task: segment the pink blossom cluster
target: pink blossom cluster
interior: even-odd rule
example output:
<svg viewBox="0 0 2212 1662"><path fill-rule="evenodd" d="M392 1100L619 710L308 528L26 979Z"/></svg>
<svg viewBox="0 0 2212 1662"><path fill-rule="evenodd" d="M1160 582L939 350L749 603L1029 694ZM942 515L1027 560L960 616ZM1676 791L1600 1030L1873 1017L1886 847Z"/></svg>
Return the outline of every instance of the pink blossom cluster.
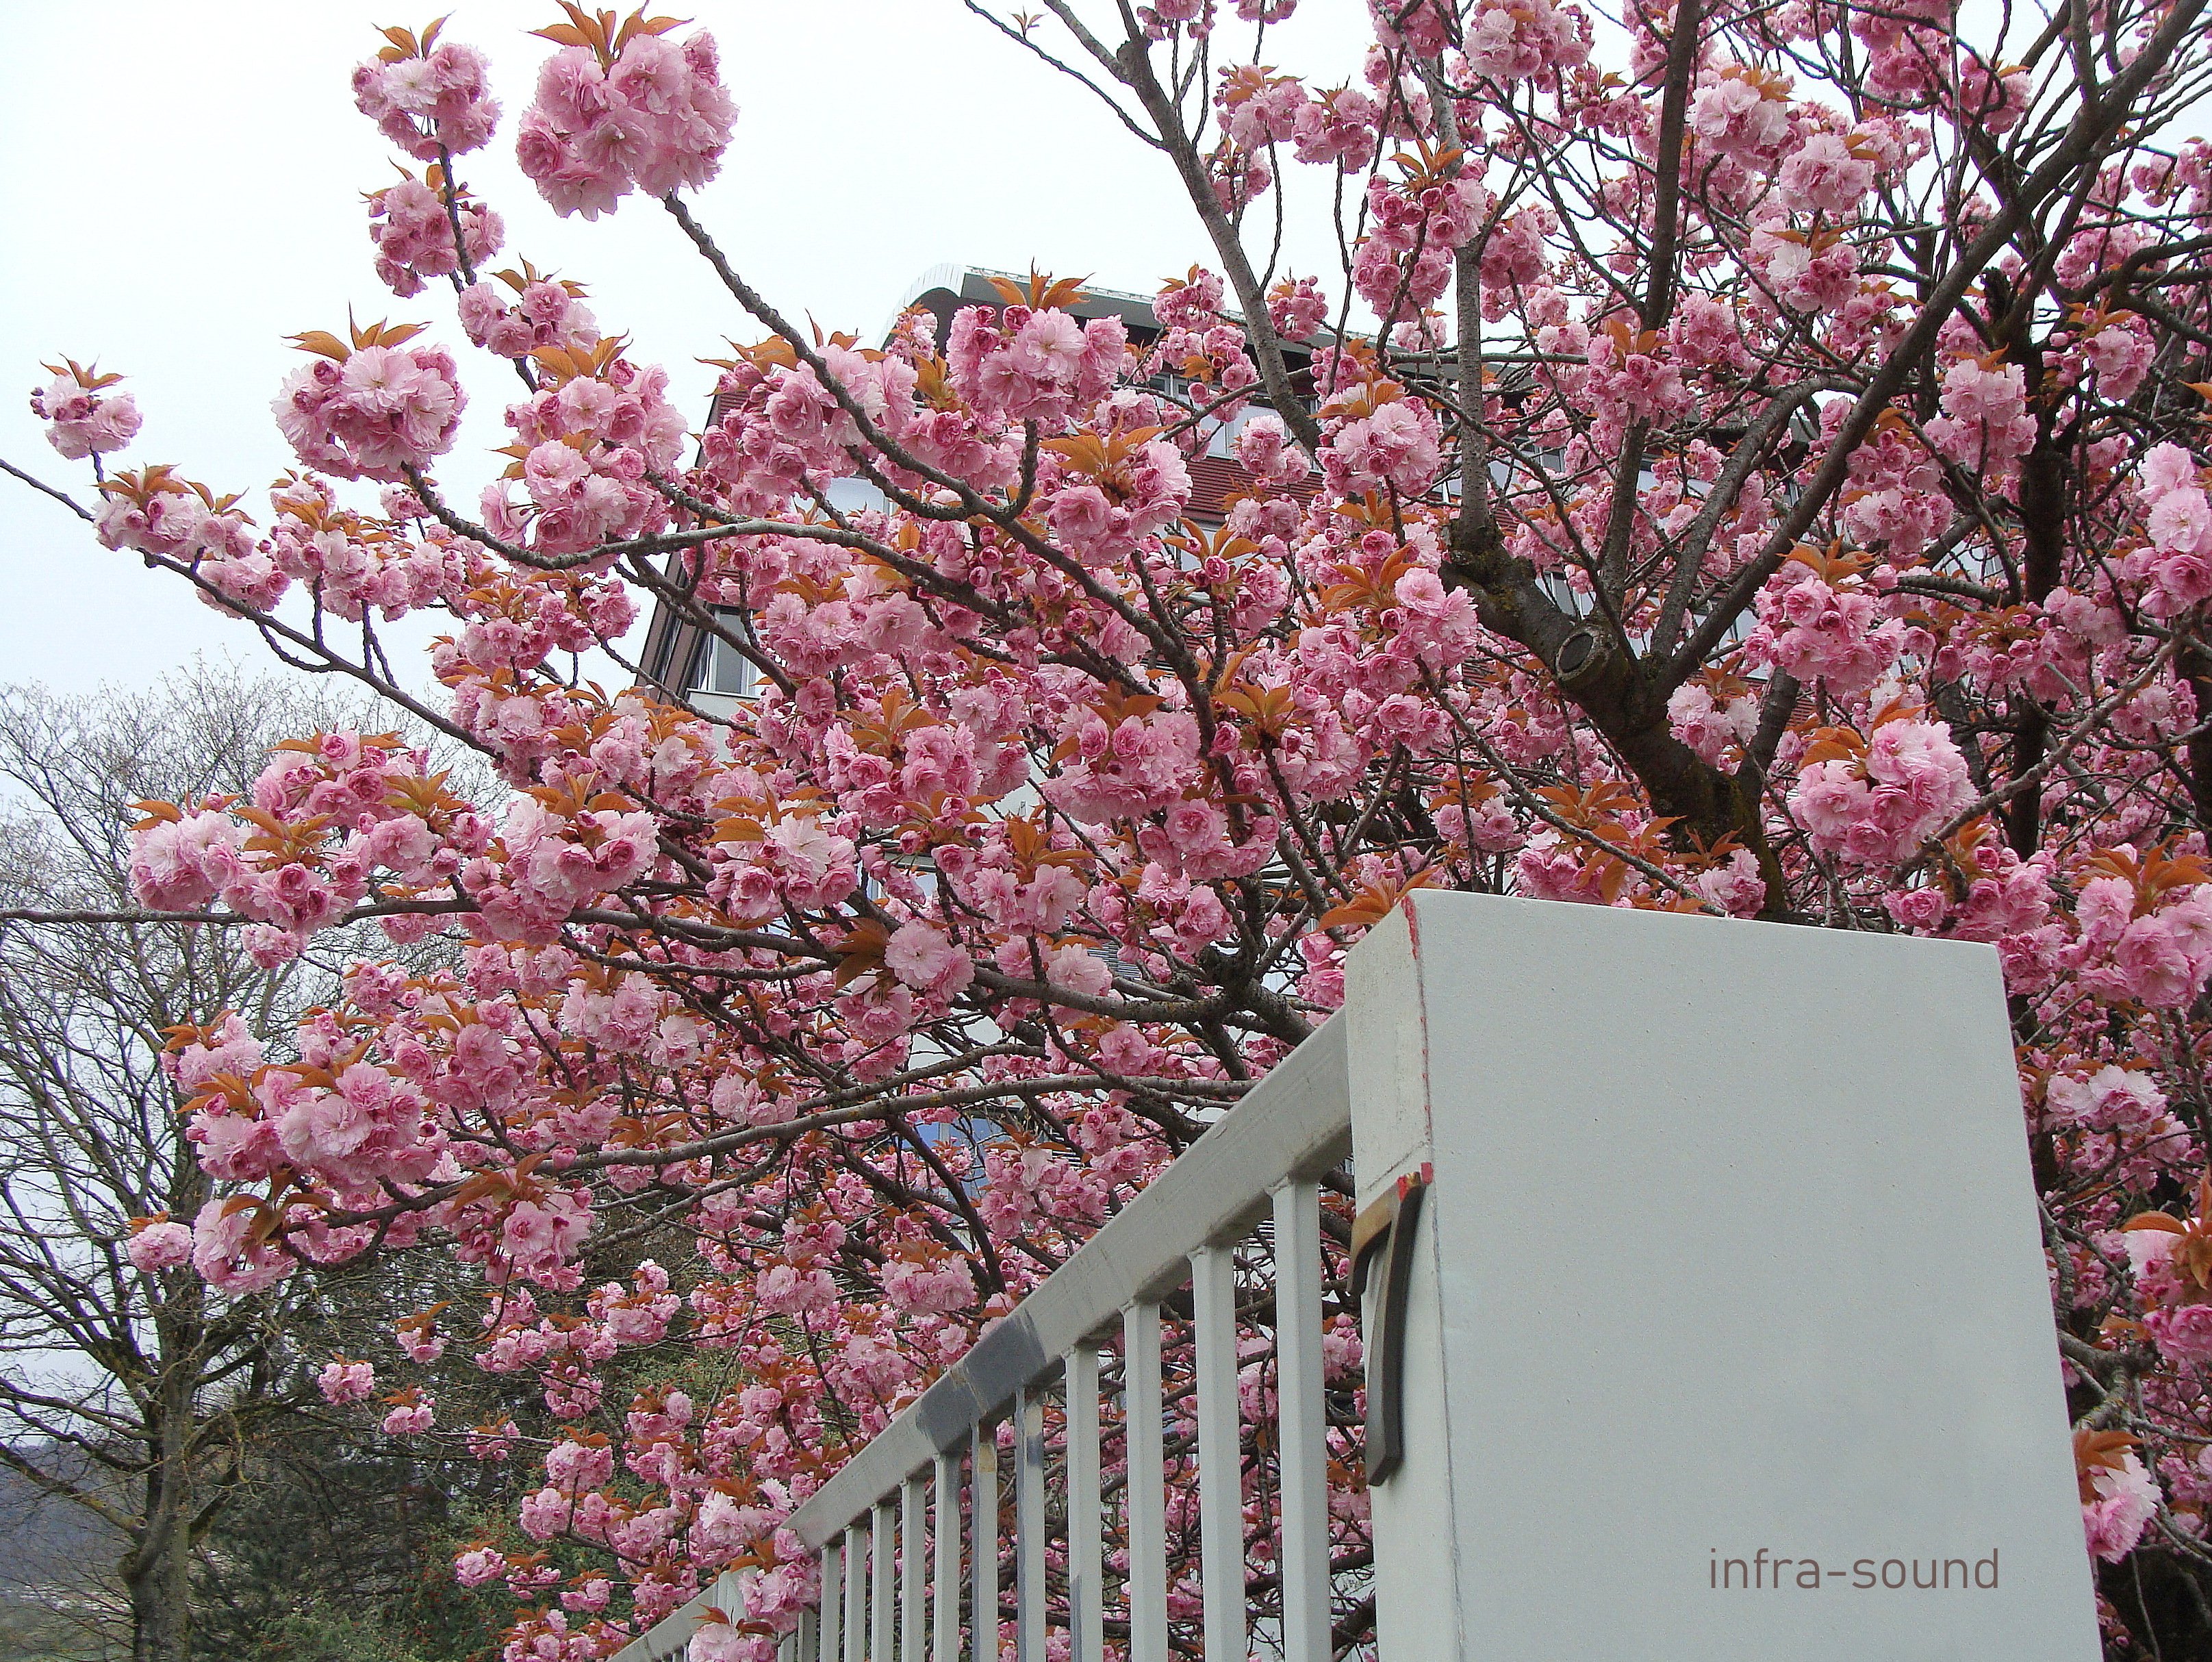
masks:
<svg viewBox="0 0 2212 1662"><path fill-rule="evenodd" d="M1321 460L1334 488L1352 491L1388 488L1408 496L1419 496L1434 481L1442 464L1442 434L1433 414L1423 400L1392 398L1365 413L1334 423Z"/></svg>
<svg viewBox="0 0 2212 1662"><path fill-rule="evenodd" d="M1397 606L1383 614L1384 627L1395 624L1399 642L1412 648L1427 668L1440 673L1466 659L1480 640L1481 630L1473 599L1462 588L1447 589L1437 574L1423 567L1400 577L1391 590Z"/></svg>
<svg viewBox="0 0 2212 1662"><path fill-rule="evenodd" d="M1328 317L1328 301L1316 279L1284 277L1270 289L1267 299L1270 324L1280 338L1293 341L1304 341L1318 336Z"/></svg>
<svg viewBox="0 0 2212 1662"><path fill-rule="evenodd" d="M397 1393L380 1427L386 1435L403 1436L420 1435L428 1431L434 1423L435 1403L432 1396L414 1387L407 1387Z"/></svg>
<svg viewBox="0 0 2212 1662"><path fill-rule="evenodd" d="M504 538L532 539L545 552L568 553L647 533L666 521L668 501L647 481L647 472L673 469L687 430L683 416L668 402L666 371L617 358L600 374L574 376L556 386L545 381L529 401L508 408L507 422L526 450L519 466L529 507L512 506L504 487L490 487L483 502L486 521Z"/></svg>
<svg viewBox="0 0 2212 1662"><path fill-rule="evenodd" d="M1322 91L1314 96L1299 112L1293 128L1294 153L1300 162L1335 167L1346 175L1366 168L1376 154L1380 113L1374 100L1359 87L1346 86Z"/></svg>
<svg viewBox="0 0 2212 1662"><path fill-rule="evenodd" d="M1407 320L1435 302L1449 282L1454 251L1470 240L1494 204L1472 170L1440 177L1420 172L1401 186L1376 175L1369 180L1368 198L1372 228L1358 249L1352 272L1354 287L1376 314L1387 320Z"/></svg>
<svg viewBox="0 0 2212 1662"><path fill-rule="evenodd" d="M1845 495L1841 526L1861 547L1881 549L1893 563L1907 563L1922 552L1943 528L1946 508L1941 466L1927 447L1898 423L1886 423L1851 455L1851 486ZM1847 413L1840 399L1820 412L1824 432L1834 427Z"/></svg>
<svg viewBox="0 0 2212 1662"><path fill-rule="evenodd" d="M1688 113L1688 126L1704 148L1763 171L1773 165L1791 134L1786 81L1730 64L1705 80L1692 98Z"/></svg>
<svg viewBox="0 0 2212 1662"><path fill-rule="evenodd" d="M1576 6L1553 6L1549 0L1482 0L1467 14L1461 45L1472 73L1504 85L1572 69L1588 60L1592 31L1588 19Z"/></svg>
<svg viewBox="0 0 2212 1662"><path fill-rule="evenodd" d="M374 122L388 140L417 160L434 162L480 148L490 140L501 107L489 92L489 64L477 49L449 41L437 42L434 25L417 43L411 35L356 68L351 80L356 108Z"/></svg>
<svg viewBox="0 0 2212 1662"><path fill-rule="evenodd" d="M1087 562L1106 561L1127 555L1141 538L1159 533L1178 521L1192 493L1188 471L1180 453L1170 443L1153 439L1094 477L1070 470L1053 495L1048 519L1054 532Z"/></svg>
<svg viewBox="0 0 2212 1662"><path fill-rule="evenodd" d="M480 279L462 291L457 309L465 332L472 343L507 357L524 358L543 348L556 348L573 352L589 350L600 338L594 317L582 301L579 285L510 273L502 275L516 295L509 301L489 279Z"/></svg>
<svg viewBox="0 0 2212 1662"><path fill-rule="evenodd" d="M95 533L102 545L171 562L201 583L201 600L220 610L264 610L283 595L289 581L256 537L251 522L240 509L177 478L167 469L155 468L119 476L103 485L106 499L94 518Z"/></svg>
<svg viewBox="0 0 2212 1662"><path fill-rule="evenodd" d="M1247 350L1243 331L1235 324L1222 320L1202 331L1174 326L1164 332L1152 350L1152 358L1164 368L1170 368L1194 384L1226 393L1240 392L1256 384L1259 375ZM1235 413L1231 405L1224 413Z"/></svg>
<svg viewBox="0 0 2212 1662"><path fill-rule="evenodd" d="M1081 321L1063 310L1013 305L995 316L988 307L968 307L954 317L945 353L953 386L981 411L1012 421L1036 420L1054 431L1064 426L1075 408L1103 398L1122 370L1127 349L1126 331L1118 317Z"/></svg>
<svg viewBox="0 0 2212 1662"><path fill-rule="evenodd" d="M336 1407L365 1400L374 1391L374 1370L371 1363L338 1357L325 1366L317 1375L317 1386L325 1401Z"/></svg>
<svg viewBox="0 0 2212 1662"><path fill-rule="evenodd" d="M1760 592L1756 603L1759 623L1746 643L1752 661L1771 663L1805 684L1821 683L1843 696L1864 692L1893 667L1905 643L1906 626L1887 615L1880 591L1853 575L1833 579L1807 563L1790 564Z"/></svg>
<svg viewBox="0 0 2212 1662"><path fill-rule="evenodd" d="M1902 715L1881 722L1860 755L1810 761L1802 769L1790 802L1817 849L1854 864L1901 861L1972 802L1975 794L1965 762L1945 723Z"/></svg>
<svg viewBox="0 0 2212 1662"><path fill-rule="evenodd" d="M1589 371L1580 387L1601 423L1597 435L1609 439L1633 421L1662 424L1686 416L1692 407L1693 397L1664 339L1645 332L1631 332L1619 318L1588 336L1586 351Z"/></svg>
<svg viewBox="0 0 2212 1662"><path fill-rule="evenodd" d="M2096 1470L2091 1480L2093 1496L2083 1507L2085 1533L2089 1553L2104 1562L2115 1563L2128 1555L2142 1536L2156 1508L2159 1497L2155 1482L2136 1453L2125 1452L2118 1470Z"/></svg>
<svg viewBox="0 0 2212 1662"><path fill-rule="evenodd" d="M64 359L64 367L46 366L55 378L46 387L33 390L29 399L32 414L48 423L46 437L59 455L71 460L109 454L125 447L138 431L143 422L131 393L107 392L121 377L101 374Z"/></svg>
<svg viewBox="0 0 2212 1662"><path fill-rule="evenodd" d="M1206 166L1215 199L1222 211L1234 219L1241 215L1243 210L1263 196L1273 183L1273 170L1269 151L1244 149L1224 139L1206 158Z"/></svg>
<svg viewBox="0 0 2212 1662"><path fill-rule="evenodd" d="M696 31L679 46L657 31L634 33L608 61L582 45L566 47L545 63L518 133L518 156L521 167L557 212L596 219L635 188L659 198L681 187L701 188L717 174L734 124L736 108L720 82L713 36Z"/></svg>
<svg viewBox="0 0 2212 1662"><path fill-rule="evenodd" d="M581 904L629 882L651 868L657 855L655 829L650 817L641 813L588 808L569 814L550 811L532 796L521 796L509 808L502 836L503 861L480 856L465 873L480 893L486 926L498 938L525 941L550 939L561 922Z"/></svg>
<svg viewBox="0 0 2212 1662"><path fill-rule="evenodd" d="M1814 132L1793 147L1778 169L1778 183L1782 197L1793 210L1843 220L1856 211L1875 180L1875 166L1871 160L1855 154L1847 137L1829 132Z"/></svg>
<svg viewBox="0 0 2212 1662"><path fill-rule="evenodd" d="M192 1265L196 1272L211 1286L222 1292L244 1296L263 1292L289 1277L298 1269L299 1258L274 1239L267 1211L240 1196L230 1201L210 1199L195 1218ZM362 1244L358 1239L342 1243L333 1257L349 1256Z"/></svg>
<svg viewBox="0 0 2212 1662"><path fill-rule="evenodd" d="M2124 314L2114 316L2107 314L2086 322L2079 338L2085 371L2095 374L2099 393L2117 403L2132 397L2149 372L2154 347L2147 332L2137 320Z"/></svg>
<svg viewBox="0 0 2212 1662"><path fill-rule="evenodd" d="M2212 887L2201 883L2164 892L2154 900L2120 875L2096 875L2081 883L2075 914L2079 934L2069 955L2080 967L2081 983L2110 996L2130 1000L2150 1009L2182 1009L2195 1001L2212 972Z"/></svg>
<svg viewBox="0 0 2212 1662"><path fill-rule="evenodd" d="M270 493L274 514L269 536L255 554L274 569L261 589L263 610L284 591L286 579L311 586L319 605L338 618L356 622L374 611L388 621L437 604L468 607L471 588L486 575L480 557L434 521L421 538L406 536L340 507L331 486L310 474L281 483ZM238 594L228 573L221 578L228 593Z"/></svg>
<svg viewBox="0 0 2212 1662"><path fill-rule="evenodd" d="M2212 596L2212 497L2208 497L2205 472L2189 453L2173 443L2154 447L2144 457L2138 484L2139 497L2146 511L2144 527L2149 547L2129 559L2130 572L2145 581L2147 607L2160 618L2172 618Z"/></svg>
<svg viewBox="0 0 2212 1662"><path fill-rule="evenodd" d="M1749 261L1766 294L1788 312L1812 314L1835 312L1847 304L1858 291L1860 270L1857 247L1836 233L1805 232L1778 221L1761 224L1753 234L1748 251Z"/></svg>
<svg viewBox="0 0 2212 1662"><path fill-rule="evenodd" d="M1166 280L1152 301L1155 320L1165 329L1203 332L1221 322L1225 286L1219 274L1206 268L1194 265L1184 277Z"/></svg>
<svg viewBox="0 0 2212 1662"><path fill-rule="evenodd" d="M1517 210L1505 216L1484 242L1479 267L1485 319L1493 320L1505 316L1516 291L1534 289L1547 283L1553 271L1546 240L1559 228L1556 214L1541 205Z"/></svg>
<svg viewBox="0 0 2212 1662"><path fill-rule="evenodd" d="M166 910L191 909L218 898L234 911L270 927L274 934L256 943L281 954L295 951L308 934L335 923L364 892L371 873L381 866L405 877L433 881L457 863L446 839L481 847L485 833L472 810L436 788L422 752L402 746L394 734L365 736L343 731L324 734L278 753L252 787L251 807L265 824L244 823L216 798L190 813L164 805L134 831L130 870L133 889L144 904ZM307 838L275 835L265 821L311 820ZM416 799L435 813L441 825L434 834L410 803Z"/></svg>
<svg viewBox="0 0 2212 1662"><path fill-rule="evenodd" d="M2045 1087L2045 1108L2039 1129L2071 1141L2084 1160L2113 1171L2131 1185L2147 1189L2203 1158L2194 1139L2169 1111L2167 1099L2149 1075L2107 1063L2085 1075L2078 1069L2052 1075ZM2139 1262L2135 1271L2147 1290L2158 1274ZM2201 1358L2190 1358L2160 1342L2176 1361L2212 1360L2212 1351ZM2177 1336L2203 1318L2193 1316L2173 1332ZM2151 1322L2154 1339L2162 1322Z"/></svg>
<svg viewBox="0 0 2212 1662"><path fill-rule="evenodd" d="M1369 14L1378 42L1386 48L1406 47L1431 58L1441 54L1458 33L1456 9L1446 0L1369 0Z"/></svg>
<svg viewBox="0 0 2212 1662"><path fill-rule="evenodd" d="M409 177L369 195L370 236L377 249L375 265L378 277L398 296L405 299L423 292L425 279L452 276L459 270L464 258L471 266L481 265L496 253L504 240L504 227L499 216L486 205L457 196L450 216L439 180L443 176L434 170L428 181Z"/></svg>
<svg viewBox="0 0 2212 1662"><path fill-rule="evenodd" d="M1869 51L1863 71L1866 88L1880 99L1907 105L1924 103L1943 88L1952 60L1947 28L1954 10L1954 0L1914 0L1910 5L1855 12L1850 20L1851 32Z"/></svg>
<svg viewBox="0 0 2212 1662"><path fill-rule="evenodd" d="M399 481L409 466L419 468L452 447L465 399L453 360L442 349L401 344L367 344L337 357L321 356L288 378L273 405L279 428L303 464L343 478Z"/></svg>
<svg viewBox="0 0 2212 1662"><path fill-rule="evenodd" d="M918 405L916 371L906 357L894 353L867 356L833 344L821 352L823 362L851 405L842 404L812 367L780 362L770 349L738 361L724 373L718 392L719 421L701 437L705 461L739 500L765 510L811 484L823 485L851 470L851 448L861 445L860 419L878 424L923 461L985 484L1011 477L1016 463L1009 447L986 436L975 419Z"/></svg>
<svg viewBox="0 0 2212 1662"><path fill-rule="evenodd" d="M1733 696L1709 683L1693 680L1676 689L1669 697L1668 709L1670 729L1705 761L1718 765L1747 742L1756 730L1759 719L1759 700L1740 684Z"/></svg>
<svg viewBox="0 0 2212 1662"><path fill-rule="evenodd" d="M1942 380L1942 414L1927 423L1928 432L1943 454L1962 465L1994 474L2003 474L2033 446L2036 434L2034 419L2027 409L2023 370L2018 363L1991 365L1971 358L1953 364Z"/></svg>
<svg viewBox="0 0 2212 1662"><path fill-rule="evenodd" d="M165 1212L149 1218L134 1219L125 1250L132 1264L143 1273L149 1275L181 1267L191 1261L193 1237L189 1226L171 1220Z"/></svg>
<svg viewBox="0 0 2212 1662"><path fill-rule="evenodd" d="M1307 102L1305 89L1296 76L1267 76L1254 64L1224 70L1216 100L1228 140L1249 152L1292 139Z"/></svg>
<svg viewBox="0 0 2212 1662"><path fill-rule="evenodd" d="M2029 107L2032 91L2028 72L2020 65L2002 66L1993 70L1978 55L1968 53L1959 69L1957 108L1960 115L1992 134L2002 134L2016 125Z"/></svg>

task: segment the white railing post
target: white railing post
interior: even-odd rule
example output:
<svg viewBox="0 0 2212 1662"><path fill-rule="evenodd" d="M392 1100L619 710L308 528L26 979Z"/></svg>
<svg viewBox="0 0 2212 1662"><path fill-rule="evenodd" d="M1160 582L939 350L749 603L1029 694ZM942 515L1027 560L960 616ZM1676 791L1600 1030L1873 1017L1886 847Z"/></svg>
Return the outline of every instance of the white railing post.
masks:
<svg viewBox="0 0 2212 1662"><path fill-rule="evenodd" d="M834 1540L824 1545L820 1554L821 1569L817 1607L820 1613L819 1662L842 1662L842 1585L843 1552L841 1542Z"/></svg>
<svg viewBox="0 0 2212 1662"><path fill-rule="evenodd" d="M957 1451L935 1457L933 1610L932 1662L958 1662L962 1588L962 1524L960 1495L960 1456Z"/></svg>
<svg viewBox="0 0 2212 1662"><path fill-rule="evenodd" d="M866 1531L857 1520L846 1531L844 1575L844 1662L866 1662Z"/></svg>
<svg viewBox="0 0 2212 1662"><path fill-rule="evenodd" d="M1098 1351L1087 1342L1070 1352L1065 1359L1068 1597L1073 1662L1103 1662L1103 1608Z"/></svg>
<svg viewBox="0 0 2212 1662"><path fill-rule="evenodd" d="M1159 1306L1154 1302L1138 1302L1124 1311L1123 1419L1125 1464L1124 1519L1128 1559L1125 1586L1129 1629L1128 1662L1168 1662L1162 1361Z"/></svg>
<svg viewBox="0 0 2212 1662"><path fill-rule="evenodd" d="M873 1510L871 1569L871 1621L869 1662L893 1662L892 1649L895 1629L893 1538L895 1512L890 1498L880 1499Z"/></svg>
<svg viewBox="0 0 2212 1662"><path fill-rule="evenodd" d="M1017 1391L1014 1419L1016 1481L1017 1653L1019 1662L1046 1662L1047 1622L1046 1550L1046 1456L1043 1403L1030 1391Z"/></svg>
<svg viewBox="0 0 2212 1662"><path fill-rule="evenodd" d="M1233 1247L1211 1245L1191 1255L1200 1508L1201 1570L1206 1657L1243 1662L1247 1637L1242 1458L1237 1377L1237 1334Z"/></svg>
<svg viewBox="0 0 2212 1662"><path fill-rule="evenodd" d="M924 1541L926 1493L924 1476L917 1472L903 1485L899 1531L899 1561L902 1627L898 1662L924 1662L924 1644L927 1555Z"/></svg>
<svg viewBox="0 0 2212 1662"><path fill-rule="evenodd" d="M1318 1186L1301 1178L1276 1190L1273 1199L1277 1387L1281 1514L1279 1552L1285 1662L1329 1662L1333 1653L1327 1520L1327 1446L1322 1384L1321 1257Z"/></svg>
<svg viewBox="0 0 2212 1662"><path fill-rule="evenodd" d="M1000 1662L1000 1497L997 1452L994 1427L986 1422L974 1428L972 1444L972 1477L971 1547L973 1587L970 1631L972 1662Z"/></svg>

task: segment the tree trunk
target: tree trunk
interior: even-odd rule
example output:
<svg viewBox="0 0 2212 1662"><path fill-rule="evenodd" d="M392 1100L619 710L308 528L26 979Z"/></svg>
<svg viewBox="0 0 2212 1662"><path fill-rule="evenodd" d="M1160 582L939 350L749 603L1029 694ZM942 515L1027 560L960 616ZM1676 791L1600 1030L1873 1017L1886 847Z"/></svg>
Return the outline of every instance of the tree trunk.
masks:
<svg viewBox="0 0 2212 1662"><path fill-rule="evenodd" d="M185 1520L180 1518L125 1559L125 1572L132 1620L132 1662L185 1662L189 1636L189 1590L190 1547Z"/></svg>
<svg viewBox="0 0 2212 1662"><path fill-rule="evenodd" d="M143 1479L143 1527L119 1568L131 1606L133 1662L187 1662L190 1626L190 1580L194 1518L193 1448L196 1372L188 1366L169 1369L159 1383L147 1434L149 1464ZM188 1313L197 1316L198 1298L187 1296Z"/></svg>

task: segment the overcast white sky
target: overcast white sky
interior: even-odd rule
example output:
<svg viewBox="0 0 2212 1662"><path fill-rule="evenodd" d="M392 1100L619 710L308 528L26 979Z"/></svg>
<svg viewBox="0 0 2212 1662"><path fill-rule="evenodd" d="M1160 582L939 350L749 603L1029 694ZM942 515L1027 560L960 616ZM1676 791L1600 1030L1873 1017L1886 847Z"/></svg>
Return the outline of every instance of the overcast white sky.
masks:
<svg viewBox="0 0 2212 1662"><path fill-rule="evenodd" d="M266 484L291 460L269 417L269 399L298 359L281 337L361 318L427 319L462 357L474 402L452 478L481 482L514 384L453 326L449 290L398 301L373 276L362 193L392 179L389 147L351 106L347 74L379 44L373 25L429 21L380 0L78 1L63 8L4 4L10 46L0 66L0 455L89 496L88 467L54 457L25 402L41 362L64 354L127 374L147 422L128 462L169 461L219 489L241 490L264 521ZM742 115L723 173L696 205L741 271L788 313L873 334L916 275L944 260L1094 277L1103 286L1146 289L1203 255L1203 237L1163 160L1137 144L1092 99L1000 38L955 0L707 0L673 10L714 30ZM552 0L454 0L448 33L489 52L507 113L490 148L463 160L462 179L506 216L507 250L588 284L596 315L703 399L723 338L757 338L659 209L636 201L593 223L554 217L513 165L512 131L548 46L526 33L559 17ZM258 642L137 561L102 550L58 506L0 477L0 681L41 680L60 691L147 683L203 648L257 657ZM1329 83L1357 75L1364 6L1309 5L1275 60ZM1316 246L1297 269L1315 271L1326 250Z"/></svg>

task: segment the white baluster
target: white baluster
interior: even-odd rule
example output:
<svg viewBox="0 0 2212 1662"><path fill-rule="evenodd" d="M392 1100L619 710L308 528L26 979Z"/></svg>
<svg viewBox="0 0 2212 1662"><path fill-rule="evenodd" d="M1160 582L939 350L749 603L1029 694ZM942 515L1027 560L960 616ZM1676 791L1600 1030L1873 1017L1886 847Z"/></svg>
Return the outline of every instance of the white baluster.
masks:
<svg viewBox="0 0 2212 1662"><path fill-rule="evenodd" d="M862 1525L857 1521L847 1527L845 1549L843 1662L866 1662L866 1536Z"/></svg>
<svg viewBox="0 0 2212 1662"><path fill-rule="evenodd" d="M1100 1473L1099 1354L1086 1342L1068 1354L1064 1365L1066 1410L1066 1438L1067 1478L1067 1562L1073 1662L1103 1662L1103 1636L1102 1525L1103 1519Z"/></svg>
<svg viewBox="0 0 2212 1662"><path fill-rule="evenodd" d="M805 1609L800 1611L796 1635L795 1662L821 1662L821 1616L818 1609Z"/></svg>
<svg viewBox="0 0 2212 1662"><path fill-rule="evenodd" d="M979 1424L973 1433L971 1549L974 1592L970 1629L972 1662L1000 1662L1000 1520L998 1460L994 1428Z"/></svg>
<svg viewBox="0 0 2212 1662"><path fill-rule="evenodd" d="M1325 1416L1322 1388L1321 1257L1318 1186L1299 1178L1276 1190L1273 1199L1277 1384L1281 1517L1279 1561L1282 1586L1284 1662L1328 1662L1333 1653L1327 1524Z"/></svg>
<svg viewBox="0 0 2212 1662"><path fill-rule="evenodd" d="M926 1620L926 1575L927 1555L925 1541L926 1478L919 1472L910 1476L902 1488L899 1543L902 1621L899 1662L923 1662Z"/></svg>
<svg viewBox="0 0 2212 1662"><path fill-rule="evenodd" d="M1210 1662L1244 1662L1246 1650L1244 1553L1233 1249L1225 1246L1204 1248L1191 1256L1194 1306L1194 1343L1197 1388L1202 1575L1206 1654Z"/></svg>
<svg viewBox="0 0 2212 1662"><path fill-rule="evenodd" d="M895 1512L889 1497L878 1501L872 1512L871 1579L871 1622L869 1662L893 1662L892 1651L895 1631L893 1540Z"/></svg>
<svg viewBox="0 0 2212 1662"><path fill-rule="evenodd" d="M1046 1460L1043 1404L1030 1391L1020 1391L1015 1396L1017 1551L1017 1653L1019 1662L1045 1662L1047 1605L1046 1563Z"/></svg>
<svg viewBox="0 0 2212 1662"><path fill-rule="evenodd" d="M1125 1461L1124 1513L1129 1564L1125 1584L1130 1632L1128 1662L1168 1662L1161 1337L1158 1305L1142 1301L1124 1311L1123 1405Z"/></svg>
<svg viewBox="0 0 2212 1662"><path fill-rule="evenodd" d="M819 1662L842 1662L842 1581L843 1554L842 1545L834 1540L822 1549L818 1606L821 1615Z"/></svg>
<svg viewBox="0 0 2212 1662"><path fill-rule="evenodd" d="M934 1528L933 1625L932 1662L960 1662L962 1543L959 1455L956 1453L940 1454L935 1459Z"/></svg>

